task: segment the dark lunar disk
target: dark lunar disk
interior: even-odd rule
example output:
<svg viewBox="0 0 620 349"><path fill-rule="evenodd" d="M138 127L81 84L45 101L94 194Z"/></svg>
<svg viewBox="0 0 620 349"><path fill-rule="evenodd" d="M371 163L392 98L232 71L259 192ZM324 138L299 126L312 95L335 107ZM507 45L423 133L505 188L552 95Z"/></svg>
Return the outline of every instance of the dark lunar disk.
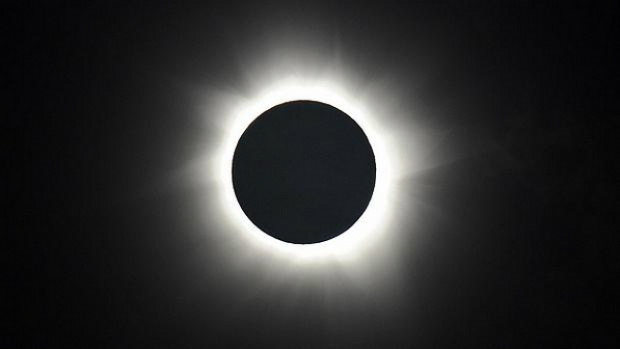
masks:
<svg viewBox="0 0 620 349"><path fill-rule="evenodd" d="M266 111L250 124L239 140L234 156L232 171L234 190L241 207L248 218L265 233L279 240L299 244L319 243L333 238L343 233L355 223L366 209L373 193L376 171L374 156L370 143L361 128L347 115L338 109L326 104L312 101L294 101L278 105Z"/></svg>

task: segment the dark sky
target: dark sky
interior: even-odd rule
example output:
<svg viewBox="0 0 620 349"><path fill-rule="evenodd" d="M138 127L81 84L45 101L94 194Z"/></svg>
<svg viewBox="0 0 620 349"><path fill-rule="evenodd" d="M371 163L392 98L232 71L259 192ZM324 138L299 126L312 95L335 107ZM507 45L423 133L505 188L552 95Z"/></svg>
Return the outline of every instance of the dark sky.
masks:
<svg viewBox="0 0 620 349"><path fill-rule="evenodd" d="M143 4L23 5L4 9L4 36L10 39L4 51L8 97L17 108L5 114L5 137L10 140L4 164L18 179L5 184L9 229L4 231L2 289L9 292L3 297L1 347L405 347L611 347L617 342L618 290L612 286L620 274L617 253L617 152L612 143L618 132L618 5L471 5L461 1L420 3L396 2L321 4L317 2L221 2L188 6ZM387 76L398 81L394 96L416 102L425 119L415 121L448 135L429 156L448 160L410 176L416 192L402 192L402 199L422 202L427 209L401 229L425 237L416 245L405 239L399 245L398 289L403 296L393 307L379 308L371 297L344 297L325 311L320 290L288 292L286 282L258 284L256 274L232 276L208 225L197 226L194 192L167 184L167 179L190 161L205 130L197 118L188 86L233 90L242 85L239 60L252 62L252 56L243 56L280 28L307 34L313 39L297 44L309 47L339 46L353 71L361 71L367 81ZM263 289L244 299L242 290ZM196 252L196 246L206 246L204 256Z"/></svg>

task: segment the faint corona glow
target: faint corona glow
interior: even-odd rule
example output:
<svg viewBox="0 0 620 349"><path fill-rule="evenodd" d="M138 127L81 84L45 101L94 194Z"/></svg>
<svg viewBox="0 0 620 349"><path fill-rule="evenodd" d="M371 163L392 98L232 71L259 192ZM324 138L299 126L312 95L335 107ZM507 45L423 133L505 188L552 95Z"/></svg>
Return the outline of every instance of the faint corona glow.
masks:
<svg viewBox="0 0 620 349"><path fill-rule="evenodd" d="M404 113L406 107L385 96L392 96L388 90L358 83L354 74L345 74L345 69L334 67L322 68L320 72L309 69L313 64L306 64L304 69L292 67L288 64L271 64L275 67L271 70L252 66L248 71L263 72L252 75L247 86L231 91L214 89L207 97L203 105L202 113L209 124L207 144L202 145L209 151L201 158L197 175L205 181L205 203L211 210L206 219L210 229L216 228L228 245L236 246L235 253L242 253L244 258L268 262L274 259L286 262L289 267L317 268L322 265L337 263L358 271L363 266L362 260L373 257L373 268L390 258L380 246L394 243L393 238L397 217L394 212L407 207L399 197L398 181L410 171L410 163L415 160L415 143ZM332 105L347 114L361 127L368 138L374 152L376 165L376 181L373 195L365 212L348 230L335 238L316 244L292 244L278 240L261 231L244 214L235 196L232 180L232 160L239 139L250 123L267 110L277 105L296 100L310 100ZM233 263L238 263L239 258L232 258Z"/></svg>

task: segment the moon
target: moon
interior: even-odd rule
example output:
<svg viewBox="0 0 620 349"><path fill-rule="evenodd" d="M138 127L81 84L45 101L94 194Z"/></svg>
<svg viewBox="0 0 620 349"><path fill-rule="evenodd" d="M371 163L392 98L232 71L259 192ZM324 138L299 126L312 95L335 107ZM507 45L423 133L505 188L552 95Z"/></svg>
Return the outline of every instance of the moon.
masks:
<svg viewBox="0 0 620 349"><path fill-rule="evenodd" d="M263 113L251 123L242 135L235 150L232 167L233 184L236 197L247 218L263 232L278 240L295 244L312 244L324 242L345 233L359 218L367 208L372 196L376 177L376 168L373 150L364 132L354 120L342 111L330 105L315 101L299 100L276 105Z"/></svg>

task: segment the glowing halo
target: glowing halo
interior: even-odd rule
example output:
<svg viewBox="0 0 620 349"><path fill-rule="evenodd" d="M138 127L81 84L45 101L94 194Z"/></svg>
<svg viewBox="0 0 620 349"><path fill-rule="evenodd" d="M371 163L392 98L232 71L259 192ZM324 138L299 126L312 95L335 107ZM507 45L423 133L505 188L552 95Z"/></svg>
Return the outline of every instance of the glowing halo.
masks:
<svg viewBox="0 0 620 349"><path fill-rule="evenodd" d="M202 94L200 114L208 124L206 142L200 146L208 151L199 156L192 178L199 180L204 189L203 204L208 210L204 223L210 233L209 238L215 238L216 251L224 254L230 263L252 268L260 268L284 262L295 275L297 268L320 270L320 266L339 265L354 279L367 282L380 274L376 269L394 262L394 247L399 243L395 236L402 232L403 216L410 220L409 209L413 203L403 198L401 181L415 169L413 165L419 159L417 134L411 126L410 105L397 101L398 93L391 92L384 81L366 82L358 80L356 74L346 74L347 70L337 64L322 65L307 58L303 69L291 65L291 54L285 60L288 64L270 61L271 70L256 65L248 67L248 71L258 73L246 75L246 84L234 89L214 88ZM277 105L296 100L311 100L331 105L347 114L361 127L370 142L375 156L376 178L374 192L365 212L347 231L334 238L320 243L304 245L287 243L276 239L263 232L249 220L238 203L232 183L232 162L237 143L249 124L265 111ZM372 256L372 266L361 261Z"/></svg>
<svg viewBox="0 0 620 349"><path fill-rule="evenodd" d="M231 223L236 225L243 237L258 247L278 254L306 261L330 257L335 258L352 258L351 254L365 248L381 235L378 231L385 231L387 226L391 188L389 184L393 182L394 164L382 140L382 135L378 126L374 124L368 108L363 103L348 96L340 89L333 85L324 82L312 83L295 79L287 79L276 85L265 89L265 93L231 111L232 121L224 142L212 167L217 170L217 176L221 181L220 203L230 211ZM266 234L251 223L239 206L233 189L231 171L233 155L239 138L251 122L265 111L274 106L294 100L310 100L329 104L343 111L356 121L365 132L374 151L377 170L375 189L368 207L357 222L344 233L333 239L321 243L306 245L292 244L278 240Z"/></svg>

